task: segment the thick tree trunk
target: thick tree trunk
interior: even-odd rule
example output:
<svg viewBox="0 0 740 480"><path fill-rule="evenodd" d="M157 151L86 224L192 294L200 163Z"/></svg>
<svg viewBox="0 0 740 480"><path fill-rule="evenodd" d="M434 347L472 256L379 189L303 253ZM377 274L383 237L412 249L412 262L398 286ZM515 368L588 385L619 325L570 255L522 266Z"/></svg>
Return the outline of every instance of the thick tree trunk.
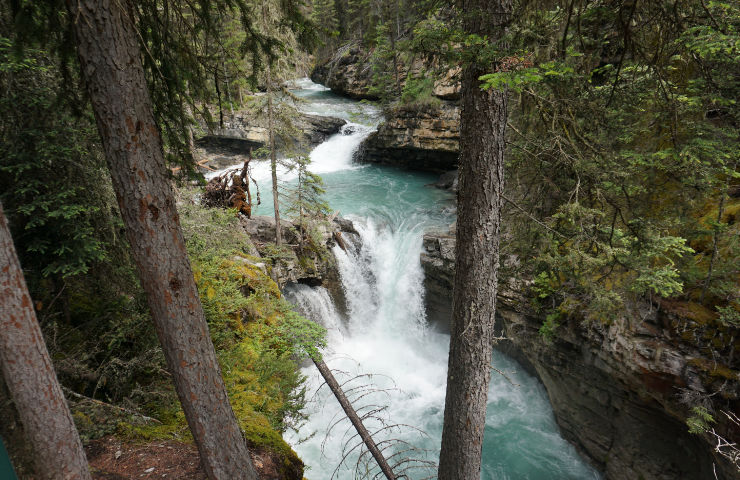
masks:
<svg viewBox="0 0 740 480"><path fill-rule="evenodd" d="M499 249L500 218L504 178L504 138L507 114L505 92L480 90L479 76L490 71L491 66L473 62L464 68L462 82L461 144L456 241L456 270L453 298L453 313L444 420L438 480L476 480L480 478L481 456L494 334L494 321ZM495 39L500 37L508 21L511 9L511 0L462 0L463 22L466 32Z"/></svg>
<svg viewBox="0 0 740 480"><path fill-rule="evenodd" d="M343 391L330 370L323 360L312 359L314 363L334 395L342 407L347 417L348 417L368 449L378 464L382 472L388 480L395 480L396 477L384 456L377 446L371 435L364 426L361 419L357 414L351 403L346 397Z"/></svg>
<svg viewBox="0 0 740 480"><path fill-rule="evenodd" d="M257 479L243 436L229 402L192 273L164 160L160 135L153 117L130 5L126 0L80 0L68 2L76 33L80 61L130 244L160 341L180 400L207 474L212 479Z"/></svg>
<svg viewBox="0 0 740 480"><path fill-rule="evenodd" d="M3 375L23 425L25 433L35 453L35 465L42 479L86 480L91 478L81 442L52 365L32 304L3 211L0 204L0 361Z"/></svg>

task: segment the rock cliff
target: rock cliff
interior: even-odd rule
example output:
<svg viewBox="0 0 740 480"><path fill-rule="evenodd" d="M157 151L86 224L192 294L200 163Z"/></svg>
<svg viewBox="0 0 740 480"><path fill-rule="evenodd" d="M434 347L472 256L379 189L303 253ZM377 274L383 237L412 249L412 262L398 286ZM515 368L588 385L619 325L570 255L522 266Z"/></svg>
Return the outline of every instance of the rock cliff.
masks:
<svg viewBox="0 0 740 480"><path fill-rule="evenodd" d="M719 479L738 479L738 471L713 454L713 446L706 438L688 433L686 422L688 408L680 400L688 395L705 393L705 379L697 366L697 359L704 359L699 351L676 336L671 326L675 324L674 314L648 304L634 305L612 324L584 324L574 319L557 328L551 343L538 334L543 319L532 309L526 294L528 287L523 282L501 278L498 300L498 326L507 339L499 343L498 347L513 356L540 378L546 388L563 436L575 445L603 471L607 480L637 479L652 480L701 480L714 478L713 461ZM425 234L421 259L424 268L428 317L441 323L450 318L454 270L455 245L454 230Z"/></svg>
<svg viewBox="0 0 740 480"><path fill-rule="evenodd" d="M370 52L362 50L356 46L351 44L340 48L332 58L314 68L310 76L311 80L330 88L334 93L356 99L377 100L377 97L369 93L369 88L371 81L372 72L369 60Z"/></svg>
<svg viewBox="0 0 740 480"><path fill-rule="evenodd" d="M369 136L362 145L358 154L358 161L386 164L417 170L441 172L456 168L459 154L459 126L460 110L455 102L440 100L439 104L422 108L401 106L393 108L386 112L386 121L379 126L378 130Z"/></svg>
<svg viewBox="0 0 740 480"><path fill-rule="evenodd" d="M384 112L386 119L373 134L366 139L357 154L358 161L392 165L417 170L441 172L456 168L459 151L459 130L460 112L458 104L460 88L458 67L447 71L435 81L432 93L433 100L424 104L394 105ZM357 99L378 99L370 93L372 70L370 60L371 53L363 50L354 45L346 45L338 50L333 57L317 66L311 74L311 79L332 89L335 93ZM427 66L418 59L411 66L399 64L399 82L402 88L409 72L412 76L421 74Z"/></svg>
<svg viewBox="0 0 740 480"><path fill-rule="evenodd" d="M209 159L208 164L215 168L221 168L243 162L243 156L248 154L250 150L255 150L268 144L269 140L269 134L265 118L259 118L249 111L242 111L225 117L223 128L214 128L210 130L203 126L204 133L196 142L199 149L199 157ZM323 142L330 136L339 132L346 123L345 119L300 113L293 119L293 126L296 132L300 132L294 143L288 143L279 136L276 137L276 146L279 151L283 151L287 148L307 150Z"/></svg>
<svg viewBox="0 0 740 480"><path fill-rule="evenodd" d="M346 245L359 242L359 236L351 221L338 217L326 222L315 223L313 227L318 244L307 243L300 245L296 232L298 227L288 220L281 220L282 235L287 248L278 251L275 247L275 218L266 216L256 216L249 219L240 216L243 228L250 237L256 248L252 255L265 259L259 265L277 284L281 289L289 284L301 283L313 286L323 286L328 290L340 312L345 310L345 300L336 260L330 250L335 244Z"/></svg>

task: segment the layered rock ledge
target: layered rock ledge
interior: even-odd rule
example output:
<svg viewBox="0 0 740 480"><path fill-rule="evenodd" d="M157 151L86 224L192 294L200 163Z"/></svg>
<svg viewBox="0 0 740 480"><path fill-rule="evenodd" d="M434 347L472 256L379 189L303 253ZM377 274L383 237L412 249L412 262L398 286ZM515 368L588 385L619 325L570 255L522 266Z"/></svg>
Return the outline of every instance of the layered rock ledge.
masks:
<svg viewBox="0 0 740 480"><path fill-rule="evenodd" d="M197 139L196 144L200 148L199 157L208 158L208 164L215 168L221 168L242 162L247 154L269 144L269 133L265 118L258 118L249 112L237 112L233 115L225 116L223 128L218 127L210 130L204 127L204 134ZM276 149L282 152L288 150L307 151L337 133L347 122L343 119L331 117L300 113L293 120L294 131L298 132L298 137L290 142L285 141L282 137L276 135Z"/></svg>
<svg viewBox="0 0 740 480"><path fill-rule="evenodd" d="M276 229L274 217L264 216L255 216L250 219L241 216L240 220L245 232L255 245L255 251L250 254L265 260L256 264L274 280L281 290L287 285L299 283L314 286L322 286L328 290L339 311L346 311L346 303L336 260L330 249L339 243L343 245L360 244L359 235L351 221L337 216L329 221L314 224L320 245L301 245L296 234L298 226L287 220L281 220L281 231L286 247L283 251L276 251L274 245Z"/></svg>
<svg viewBox="0 0 740 480"><path fill-rule="evenodd" d="M422 107L404 106L395 107L386 113L386 121L364 141L358 154L359 161L392 165L410 169L437 172L452 170L457 167L459 152L460 130L460 109L457 103L439 100L439 104Z"/></svg>

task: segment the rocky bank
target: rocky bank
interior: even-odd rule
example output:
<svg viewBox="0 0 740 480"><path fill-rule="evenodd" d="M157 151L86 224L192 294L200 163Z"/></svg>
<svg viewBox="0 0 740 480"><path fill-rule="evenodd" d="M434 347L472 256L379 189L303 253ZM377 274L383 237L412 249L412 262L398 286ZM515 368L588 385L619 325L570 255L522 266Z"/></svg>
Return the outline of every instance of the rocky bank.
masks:
<svg viewBox="0 0 740 480"><path fill-rule="evenodd" d="M286 245L286 249L278 250L274 246L276 230L274 217L264 216L256 216L249 219L241 215L240 220L243 228L255 246L255 251L250 253L254 256L265 260L256 264L275 281L281 290L287 285L299 283L327 288L340 312L347 309L336 260L330 249L339 243L341 248L348 248L359 243L359 235L351 221L339 217L323 222L317 222L312 225L317 243L306 242L302 245L298 240L297 225L287 220L281 220L282 237Z"/></svg>
<svg viewBox="0 0 740 480"><path fill-rule="evenodd" d="M207 159L207 164L211 167L217 169L240 163L249 153L267 145L269 141L269 132L267 126L266 119L259 117L248 111L243 111L225 116L223 127L208 128L203 126L203 134L196 140L198 159ZM280 153L289 150L306 151L325 141L329 137L339 132L342 126L346 125L346 120L338 118L300 113L296 115L292 122L295 131L299 132L298 137L288 142L280 136L276 136L276 148Z"/></svg>
<svg viewBox="0 0 740 480"><path fill-rule="evenodd" d="M358 161L393 165L415 170L442 172L456 168L459 154L460 110L456 102L440 100L438 104L421 107L415 106L399 106L385 111L386 121L363 142L358 154Z"/></svg>
<svg viewBox="0 0 740 480"><path fill-rule="evenodd" d="M557 328L552 342L546 340L538 333L544 319L534 311L527 296L528 285L524 282L502 278L498 298L498 326L506 338L497 347L516 358L544 383L564 437L574 444L603 471L607 480L701 480L714 478L713 461L720 480L738 479L740 473L713 452L713 445L706 438L688 433L686 422L689 408L680 401L688 396L706 393L706 377L697 366L705 358L695 347L679 338L674 327L678 319L669 309L647 304L633 305L611 324L584 324L574 318ZM425 275L427 309L430 320L444 323L450 317L454 271L455 247L454 229L429 232L424 236L421 260ZM736 438L737 432L726 430L725 434Z"/></svg>
<svg viewBox="0 0 740 480"><path fill-rule="evenodd" d="M315 67L310 76L311 80L330 88L335 93L359 100L365 99L370 100L377 100L377 96L370 94L369 90L372 74L370 59L371 52L363 50L354 44L348 44L341 48L331 57Z"/></svg>
<svg viewBox="0 0 740 480"><path fill-rule="evenodd" d="M460 110L458 105L460 89L458 67L447 71L435 81L432 92L432 100L421 104L397 104L384 110L385 121L363 143L357 154L357 161L393 165L415 170L442 172L456 168L459 151ZM357 99L378 99L370 93L372 70L370 60L371 53L363 50L353 44L339 49L333 57L318 65L311 74L311 79L332 89L335 93ZM400 65L399 82L403 88L408 73L419 74L426 67L420 60L409 66Z"/></svg>

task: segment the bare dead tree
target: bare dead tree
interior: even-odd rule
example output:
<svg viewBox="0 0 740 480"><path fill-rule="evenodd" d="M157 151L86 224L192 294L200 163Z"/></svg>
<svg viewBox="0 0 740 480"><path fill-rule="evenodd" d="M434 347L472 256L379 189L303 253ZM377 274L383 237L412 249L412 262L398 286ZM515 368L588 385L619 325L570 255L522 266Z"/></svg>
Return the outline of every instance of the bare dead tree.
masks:
<svg viewBox="0 0 740 480"><path fill-rule="evenodd" d="M364 443L388 480L395 480L396 476L382 453L378 448L372 436L365 427L361 419L356 412L354 408L345 395L331 371L322 359L313 359L314 363L334 395L340 404Z"/></svg>
<svg viewBox="0 0 740 480"><path fill-rule="evenodd" d="M425 432L415 426L393 422L389 415L391 394L401 392L391 378L384 375L362 373L354 375L346 371L332 370L322 360L323 368L327 369L330 377L321 372L325 382L316 390L316 397L325 385L336 395L335 391L339 391L346 402L340 401L343 411L336 413L329 423L321 447L322 452L326 450L329 438L337 435L341 440L342 448L340 453L341 457L332 474L332 478L338 478L343 467L352 469L355 478L372 479L383 477L388 478L387 472L389 469L395 478L408 478L412 472L427 472L422 478L435 478L436 462L427 459L433 452L418 447L401 438L412 433L421 437L430 438ZM346 403L351 407L356 417L363 426L364 433L360 433L345 408ZM374 381L379 377L391 383L391 387L381 387ZM372 441L375 451L367 447L365 432ZM338 390L327 381L327 377L332 378ZM385 465L377 461L377 453L383 458ZM341 383L337 381L335 375L344 378ZM337 431L345 425L344 432Z"/></svg>

